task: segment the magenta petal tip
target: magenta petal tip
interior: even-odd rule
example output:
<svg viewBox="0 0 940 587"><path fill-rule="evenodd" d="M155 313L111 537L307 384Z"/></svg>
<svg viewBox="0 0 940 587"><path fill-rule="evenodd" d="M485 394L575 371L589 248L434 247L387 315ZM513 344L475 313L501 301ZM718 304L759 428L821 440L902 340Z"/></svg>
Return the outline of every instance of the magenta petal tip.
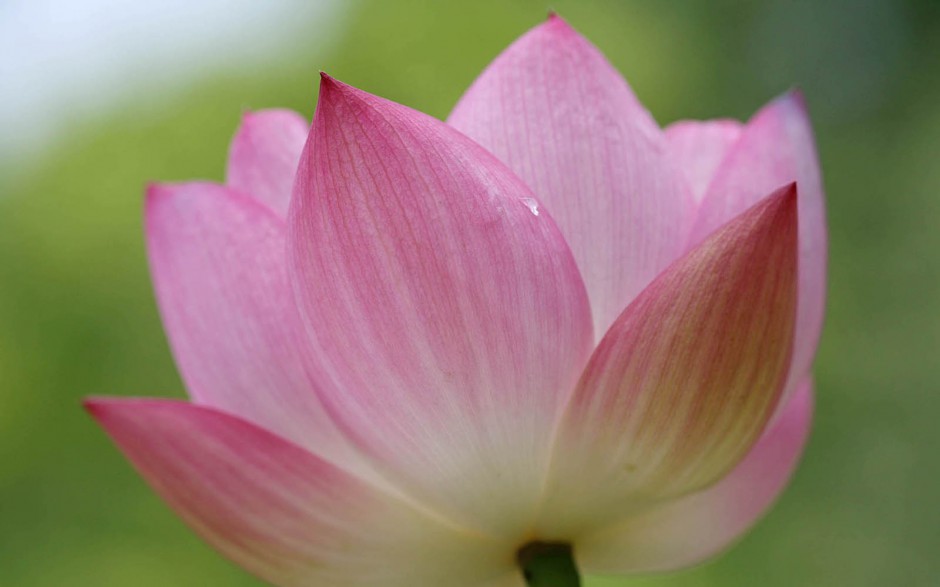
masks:
<svg viewBox="0 0 940 587"><path fill-rule="evenodd" d="M798 86L795 86L790 89L778 97L775 102L783 106L788 106L797 109L804 114L808 113L808 109L805 97L802 88Z"/></svg>
<svg viewBox="0 0 940 587"><path fill-rule="evenodd" d="M100 405L98 399L91 397L82 399L81 404L84 410L88 413L93 417L97 417L97 413Z"/></svg>
<svg viewBox="0 0 940 587"><path fill-rule="evenodd" d="M352 87L338 80L324 71L319 72L321 80L321 93L327 89L353 88Z"/></svg>
<svg viewBox="0 0 940 587"><path fill-rule="evenodd" d="M547 18L545 22L542 26L559 34L575 33L574 29L566 20L553 10L550 10Z"/></svg>

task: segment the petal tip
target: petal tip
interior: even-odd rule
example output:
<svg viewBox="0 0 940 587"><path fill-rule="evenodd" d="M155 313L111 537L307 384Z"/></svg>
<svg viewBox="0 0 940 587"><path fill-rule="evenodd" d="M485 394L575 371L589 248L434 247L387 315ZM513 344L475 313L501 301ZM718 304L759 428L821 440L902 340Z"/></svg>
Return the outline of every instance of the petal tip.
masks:
<svg viewBox="0 0 940 587"><path fill-rule="evenodd" d="M785 112L794 113L804 117L808 115L808 108L803 90L799 86L795 86L776 98L771 104L781 109Z"/></svg>
<svg viewBox="0 0 940 587"><path fill-rule="evenodd" d="M112 421L114 416L120 416L120 408L124 405L128 403L127 399L97 396L91 396L83 399L81 403L83 409L97 422L106 428L108 421Z"/></svg>
<svg viewBox="0 0 940 587"><path fill-rule="evenodd" d="M321 71L320 74L321 81L320 86L320 93L317 111L320 112L320 106L332 105L341 102L366 102L366 97L371 95L366 92L339 80L331 76L325 72Z"/></svg>
<svg viewBox="0 0 940 587"><path fill-rule="evenodd" d="M787 217L792 216L795 220L798 203L798 193L796 181L793 181L777 189L768 196L768 207L773 209L773 216L781 215Z"/></svg>
<svg viewBox="0 0 940 587"><path fill-rule="evenodd" d="M144 214L148 221L152 218L157 210L176 195L180 193L181 184L151 182L146 185L144 201Z"/></svg>
<svg viewBox="0 0 940 587"><path fill-rule="evenodd" d="M351 86L341 81L321 70L319 73L321 82L320 85L320 89L321 97L332 94L333 91L341 91L354 89Z"/></svg>
<svg viewBox="0 0 940 587"><path fill-rule="evenodd" d="M801 110L806 111L807 109L805 94L800 86L794 86L784 96L789 99L789 101L800 108Z"/></svg>
<svg viewBox="0 0 940 587"><path fill-rule="evenodd" d="M793 181L777 189L768 196L765 201L765 210L763 215L767 226L775 226L787 233L792 232L794 240L798 221L798 196L797 183Z"/></svg>
<svg viewBox="0 0 940 587"><path fill-rule="evenodd" d="M103 409L103 404L105 400L101 398L91 397L82 399L81 404L82 408L91 416L98 420Z"/></svg>
<svg viewBox="0 0 940 587"><path fill-rule="evenodd" d="M342 90L345 85L324 71L319 71L320 79L319 102L323 103L328 101L336 94L338 90Z"/></svg>
<svg viewBox="0 0 940 587"><path fill-rule="evenodd" d="M147 218L151 217L153 211L163 201L170 197L175 192L174 185L152 181L146 184L144 192L144 214Z"/></svg>
<svg viewBox="0 0 940 587"><path fill-rule="evenodd" d="M562 35L566 36L570 34L577 34L573 27L562 17L555 10L550 10L544 23L538 27L548 32L552 32L560 36Z"/></svg>

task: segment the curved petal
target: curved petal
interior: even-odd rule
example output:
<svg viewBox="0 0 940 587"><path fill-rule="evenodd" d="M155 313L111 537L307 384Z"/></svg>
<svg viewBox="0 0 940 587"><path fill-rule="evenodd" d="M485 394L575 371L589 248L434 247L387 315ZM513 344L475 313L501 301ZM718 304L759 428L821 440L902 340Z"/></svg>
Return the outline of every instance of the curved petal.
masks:
<svg viewBox="0 0 940 587"><path fill-rule="evenodd" d="M588 573L613 574L674 570L700 563L727 548L755 524L769 509L785 488L800 458L809 435L813 408L812 386L810 381L803 381L780 415L745 458L729 475L712 487L599 531L579 540L576 546L579 564Z"/></svg>
<svg viewBox="0 0 940 587"><path fill-rule="evenodd" d="M246 113L230 147L226 177L226 184L241 192L251 195L268 205L282 217L286 216L298 162L308 131L308 124L302 116L290 110L272 109Z"/></svg>
<svg viewBox="0 0 940 587"><path fill-rule="evenodd" d="M448 584L474 586L512 571L506 546L448 525L388 495L273 434L237 418L213 410L177 401L100 399L87 402L88 409L156 492L204 539L225 556L266 581L281 587L319 585L404 586Z"/></svg>
<svg viewBox="0 0 940 587"><path fill-rule="evenodd" d="M346 459L350 448L325 412L307 378L304 366L303 339L288 282L286 266L286 230L283 221L265 206L230 189L209 182L151 186L148 190L145 215L148 254L159 306L174 355L191 397L197 402L223 409L262 425L330 459Z"/></svg>
<svg viewBox="0 0 940 587"><path fill-rule="evenodd" d="M664 131L673 157L689 183L693 196L697 202L701 202L716 171L731 146L735 144L741 133L743 125L736 120L718 119L717 120L697 121L686 120L676 122L668 126Z"/></svg>
<svg viewBox="0 0 940 587"><path fill-rule="evenodd" d="M766 193L792 181L796 182L799 195L799 293L796 330L792 365L784 399L793 393L798 383L804 379L810 370L822 327L825 307L827 251L827 238L824 197L812 129L802 97L798 92L792 92L769 104L754 116L716 173L701 207L692 238L693 244L703 239L713 230L763 198Z"/></svg>
<svg viewBox="0 0 940 587"><path fill-rule="evenodd" d="M700 490L725 475L748 451L764 429L781 391L790 357L796 295L797 220L795 187L790 185L741 215L661 274L620 316L594 353L578 385L561 426L544 511L546 531L552 536L581 534L607 522L613 510L626 516L633 508L649 508L650 504Z"/></svg>
<svg viewBox="0 0 940 587"><path fill-rule="evenodd" d="M345 432L372 456L381 470L410 493L451 515L478 523L489 531L513 533L531 511L533 496L544 472L551 428L590 351L592 337L587 297L570 253L551 219L542 211L526 186L490 154L442 122L325 77L310 139L302 158L290 220L291 277L306 325L326 366L316 379L332 383L323 393L324 403Z"/></svg>
<svg viewBox="0 0 940 587"><path fill-rule="evenodd" d="M557 16L526 34L501 54L470 87L447 121L491 151L521 176L550 210L571 248L589 292L596 334L600 336L629 302L669 263L682 254L694 214L694 203L686 185L672 163L663 134L620 75L595 47Z"/></svg>

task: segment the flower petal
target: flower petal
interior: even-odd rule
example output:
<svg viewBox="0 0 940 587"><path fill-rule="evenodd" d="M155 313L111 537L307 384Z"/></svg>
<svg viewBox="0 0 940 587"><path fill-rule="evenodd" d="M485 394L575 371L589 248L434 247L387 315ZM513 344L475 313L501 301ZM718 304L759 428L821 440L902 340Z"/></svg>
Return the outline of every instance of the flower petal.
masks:
<svg viewBox="0 0 940 587"><path fill-rule="evenodd" d="M428 585L476 585L511 571L506 546L448 525L385 493L263 429L218 411L177 401L100 399L87 402L87 407L145 479L195 531L222 554L264 580L281 587L323 585L401 586Z"/></svg>
<svg viewBox="0 0 940 587"><path fill-rule="evenodd" d="M808 374L816 351L824 317L825 301L827 253L827 238L824 197L812 129L802 97L798 92L792 92L767 105L750 121L716 173L703 202L692 237L692 244L699 242L713 230L758 201L768 192L792 181L796 181L799 195L799 293L793 361L784 399L794 392L795 388Z"/></svg>
<svg viewBox="0 0 940 587"><path fill-rule="evenodd" d="M809 434L813 408L813 397L811 381L803 381L785 408L744 460L726 477L712 487L591 534L577 542L578 561L587 572L601 574L664 571L687 567L701 562L719 553L738 539L764 515L786 486L799 460Z"/></svg>
<svg viewBox="0 0 940 587"><path fill-rule="evenodd" d="M544 473L551 429L590 352L592 337L586 292L561 234L524 184L502 164L469 139L439 121L325 77L312 131L300 166L290 218L291 277L315 350L327 365L317 379L333 384L323 390L324 403L345 432L373 457L381 471L416 496L461 519L471 518L491 532L514 532L533 507L534 495Z"/></svg>
<svg viewBox="0 0 940 587"><path fill-rule="evenodd" d="M290 110L272 109L246 113L230 147L226 183L237 190L250 195L267 204L282 217L286 216L298 162L308 131L308 125L302 116Z"/></svg>
<svg viewBox="0 0 940 587"><path fill-rule="evenodd" d="M736 120L716 119L718 120L698 121L685 120L673 123L664 130L673 157L689 183L693 196L697 202L701 202L716 171L729 149L739 138L743 125Z"/></svg>
<svg viewBox="0 0 940 587"><path fill-rule="evenodd" d="M510 45L478 78L457 105L447 122L482 144L517 172L535 191L553 215L572 250L590 294L596 336L601 336L626 305L668 264L682 253L694 215L694 203L687 185L674 167L662 132L623 79L598 50L560 18L554 16Z"/></svg>
<svg viewBox="0 0 940 587"><path fill-rule="evenodd" d="M591 530L608 521L612 511L626 512L699 490L721 478L746 454L763 430L779 396L789 365L796 295L797 220L795 187L790 185L741 215L661 274L620 316L594 353L578 385L561 426L545 510L550 537L561 531L569 535Z"/></svg>
<svg viewBox="0 0 940 587"><path fill-rule="evenodd" d="M146 226L148 253L159 306L176 361L191 397L197 402L226 410L269 428L329 459L345 458L351 450L322 407L304 370L304 340L288 283L286 265L286 229L283 221L262 204L223 186L207 183L150 186L146 204Z"/></svg>

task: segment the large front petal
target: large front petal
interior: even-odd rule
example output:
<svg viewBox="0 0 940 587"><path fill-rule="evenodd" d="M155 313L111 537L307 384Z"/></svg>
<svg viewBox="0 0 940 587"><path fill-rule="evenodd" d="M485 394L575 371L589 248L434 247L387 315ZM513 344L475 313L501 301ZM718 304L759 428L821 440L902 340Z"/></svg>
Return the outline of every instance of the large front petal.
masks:
<svg viewBox="0 0 940 587"><path fill-rule="evenodd" d="M692 244L698 243L712 231L757 202L768 192L792 181L796 181L799 194L799 294L792 368L784 397L789 397L810 370L822 327L825 307L827 251L827 238L824 197L812 129L802 97L798 92L793 92L776 100L757 113L744 129L740 138L716 172L703 201L692 236Z"/></svg>
<svg viewBox="0 0 940 587"><path fill-rule="evenodd" d="M786 486L799 460L809 434L813 408L812 384L805 380L779 416L746 457L732 472L713 487L604 528L579 540L576 546L579 564L587 573L612 574L673 570L697 564L717 554L738 539L764 515Z"/></svg>
<svg viewBox="0 0 940 587"><path fill-rule="evenodd" d="M311 585L410 587L418 585L476 586L512 572L512 548L446 523L413 505L390 496L279 437L233 416L182 402L162 400L101 400L88 401L87 407L145 479L200 536L227 557L264 580L280 587L307 587Z"/></svg>
<svg viewBox="0 0 940 587"><path fill-rule="evenodd" d="M237 190L253 196L268 205L282 217L287 215L293 182L298 162L309 128L303 117L290 110L272 109L245 114L230 147L226 176L226 183Z"/></svg>
<svg viewBox="0 0 940 587"><path fill-rule="evenodd" d="M442 122L324 77L314 124L299 169L290 221L291 276L306 325L325 367L315 375L325 385L324 402L346 433L371 455L385 475L451 517L473 521L489 531L515 533L532 512L534 496L544 472L552 427L589 354L592 337L587 297L572 256L557 228L522 181L482 148Z"/></svg>
<svg viewBox="0 0 940 587"><path fill-rule="evenodd" d="M682 253L696 208L685 182L674 167L664 135L621 76L592 44L554 15L547 22L524 35L499 56L470 87L447 121L494 153L522 177L548 207L570 245L590 294L596 336L602 335L627 304L669 263Z"/></svg>
<svg viewBox="0 0 940 587"><path fill-rule="evenodd" d="M304 371L304 340L288 283L286 264L286 226L271 210L251 198L210 182L154 186L147 191L146 226L148 253L158 302L174 355L191 397L197 402L226 410L269 428L329 459L347 458L350 448L325 412Z"/></svg>
<svg viewBox="0 0 940 587"><path fill-rule="evenodd" d="M620 516L701 489L722 477L746 454L763 430L775 406L787 372L791 351L796 295L797 222L795 187L790 185L741 215L661 274L619 317L595 352L580 381L562 423L548 484L543 529L550 538L575 536L609 522L611 515Z"/></svg>

